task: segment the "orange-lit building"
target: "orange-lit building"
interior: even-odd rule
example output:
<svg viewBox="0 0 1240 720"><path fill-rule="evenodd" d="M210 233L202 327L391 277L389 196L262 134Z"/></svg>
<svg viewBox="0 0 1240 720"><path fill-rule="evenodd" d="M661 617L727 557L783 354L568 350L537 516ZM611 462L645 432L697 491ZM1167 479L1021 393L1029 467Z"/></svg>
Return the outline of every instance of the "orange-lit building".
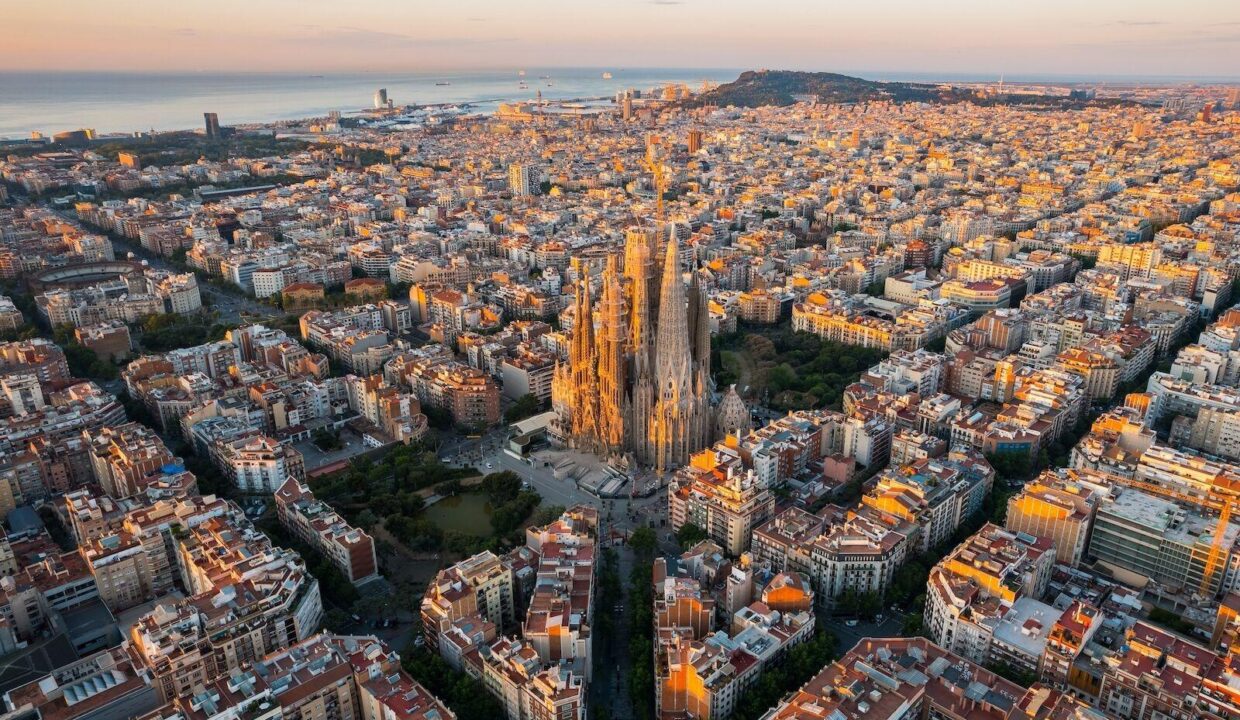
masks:
<svg viewBox="0 0 1240 720"><path fill-rule="evenodd" d="M1009 499L1005 524L1011 530L1051 539L1055 545L1057 561L1075 566L1079 563L1085 551L1087 538L1101 491L1098 484L1089 482L1090 478L1101 479L1086 471L1045 471L1035 480L1024 485L1020 493Z"/></svg>

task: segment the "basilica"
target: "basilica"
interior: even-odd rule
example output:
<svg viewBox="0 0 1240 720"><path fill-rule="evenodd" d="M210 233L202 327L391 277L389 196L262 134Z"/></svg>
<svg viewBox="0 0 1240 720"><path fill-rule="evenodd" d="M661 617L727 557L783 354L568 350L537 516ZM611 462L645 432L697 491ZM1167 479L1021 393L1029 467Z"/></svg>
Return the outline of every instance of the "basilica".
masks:
<svg viewBox="0 0 1240 720"><path fill-rule="evenodd" d="M577 282L573 325L567 361L556 368L552 390L553 406L558 416L558 433L568 445L604 456L625 455L662 473L686 464L691 454L709 445L717 429L711 402L714 389L710 371L710 334L707 296L695 274L687 289L682 277L678 243L674 235L668 241L660 272L657 262L658 248L656 231L635 229L627 234L621 270L618 255L608 256L597 302L592 298L591 279L587 273Z"/></svg>

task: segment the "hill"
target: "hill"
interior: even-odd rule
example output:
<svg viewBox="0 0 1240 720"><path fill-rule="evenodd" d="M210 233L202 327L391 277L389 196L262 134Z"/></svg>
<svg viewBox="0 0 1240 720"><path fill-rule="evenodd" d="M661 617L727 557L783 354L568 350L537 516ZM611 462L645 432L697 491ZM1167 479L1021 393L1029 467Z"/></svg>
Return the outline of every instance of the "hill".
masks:
<svg viewBox="0 0 1240 720"><path fill-rule="evenodd" d="M847 103L897 99L906 101L931 99L934 86L877 82L835 73L761 70L744 72L734 81L721 85L694 98L694 104L725 106L755 107L765 105L789 105L795 103L797 95L817 95L820 102Z"/></svg>
<svg viewBox="0 0 1240 720"><path fill-rule="evenodd" d="M972 102L978 104L1046 105L1057 107L1079 107L1089 104L1108 104L1115 101L1091 101L1075 100L1059 95L1006 94L1000 97L979 95L974 89L922 83L873 81L835 73L769 70L745 71L736 80L719 86L686 101L686 106L693 107L706 105L719 106L756 107L768 105L782 106L794 104L800 96L817 96L819 102L841 104L882 101L943 103Z"/></svg>

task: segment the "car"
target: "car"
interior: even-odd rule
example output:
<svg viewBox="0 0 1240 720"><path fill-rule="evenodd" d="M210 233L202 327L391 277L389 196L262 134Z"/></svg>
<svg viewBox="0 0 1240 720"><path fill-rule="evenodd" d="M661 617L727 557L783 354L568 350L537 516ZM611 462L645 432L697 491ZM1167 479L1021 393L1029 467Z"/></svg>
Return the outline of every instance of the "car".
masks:
<svg viewBox="0 0 1240 720"><path fill-rule="evenodd" d="M487 462L486 464L486 468L488 469L492 469L494 466L495 465L491 462Z"/></svg>
<svg viewBox="0 0 1240 720"><path fill-rule="evenodd" d="M856 619L851 619L845 622L846 627L856 627L859 621Z"/></svg>

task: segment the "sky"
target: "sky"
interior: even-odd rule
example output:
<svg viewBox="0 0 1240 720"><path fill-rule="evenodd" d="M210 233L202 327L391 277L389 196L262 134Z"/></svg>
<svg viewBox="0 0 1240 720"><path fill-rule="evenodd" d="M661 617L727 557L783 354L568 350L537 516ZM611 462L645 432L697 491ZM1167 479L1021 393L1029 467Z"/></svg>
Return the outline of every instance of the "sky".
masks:
<svg viewBox="0 0 1240 720"><path fill-rule="evenodd" d="M293 0L44 0L6 3L0 70L256 71L339 72L544 67L653 67L756 68L883 72L1240 77L1240 3L1235 0L1033 0L875 0L845 3L835 0Z"/></svg>

